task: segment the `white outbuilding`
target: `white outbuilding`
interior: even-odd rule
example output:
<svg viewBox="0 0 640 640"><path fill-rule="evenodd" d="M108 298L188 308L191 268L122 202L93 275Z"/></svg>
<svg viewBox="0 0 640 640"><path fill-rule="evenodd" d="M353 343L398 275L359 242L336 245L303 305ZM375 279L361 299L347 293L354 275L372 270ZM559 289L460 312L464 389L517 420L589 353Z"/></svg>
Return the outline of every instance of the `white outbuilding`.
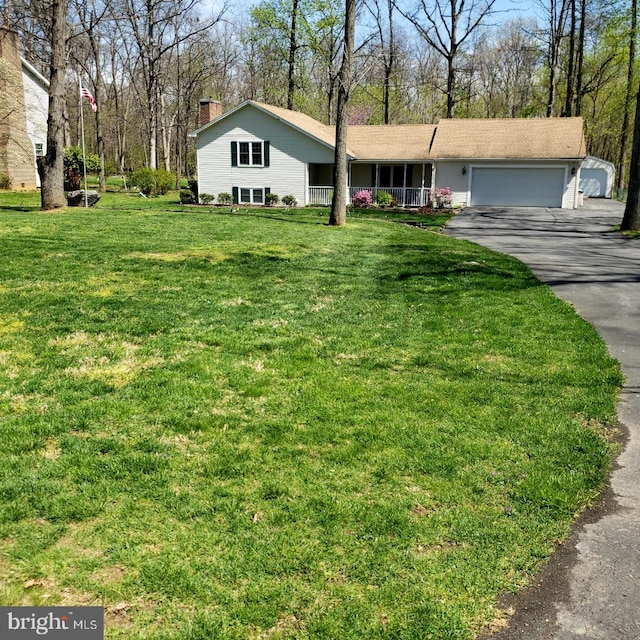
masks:
<svg viewBox="0 0 640 640"><path fill-rule="evenodd" d="M615 175L615 167L612 163L602 159L591 156L587 156L582 162L580 176L580 190L586 197L597 198L611 198Z"/></svg>

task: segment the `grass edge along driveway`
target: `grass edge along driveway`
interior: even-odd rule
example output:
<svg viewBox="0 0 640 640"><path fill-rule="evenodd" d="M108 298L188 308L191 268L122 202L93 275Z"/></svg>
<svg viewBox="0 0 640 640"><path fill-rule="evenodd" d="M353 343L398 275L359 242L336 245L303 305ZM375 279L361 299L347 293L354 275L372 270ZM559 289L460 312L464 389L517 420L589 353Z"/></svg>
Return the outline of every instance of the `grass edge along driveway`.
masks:
<svg viewBox="0 0 640 640"><path fill-rule="evenodd" d="M488 624L501 625L505 615L496 609L497 594L520 588L568 531L576 514L595 499L609 472L620 371L596 333L519 262L471 244L404 226L358 217L344 229L328 228L324 211L199 213L157 199L146 206L130 196L105 197L97 210L46 214L9 204L0 195L0 430L0 602L4 605L98 604L107 608L107 638L199 639L222 638L471 638Z"/></svg>

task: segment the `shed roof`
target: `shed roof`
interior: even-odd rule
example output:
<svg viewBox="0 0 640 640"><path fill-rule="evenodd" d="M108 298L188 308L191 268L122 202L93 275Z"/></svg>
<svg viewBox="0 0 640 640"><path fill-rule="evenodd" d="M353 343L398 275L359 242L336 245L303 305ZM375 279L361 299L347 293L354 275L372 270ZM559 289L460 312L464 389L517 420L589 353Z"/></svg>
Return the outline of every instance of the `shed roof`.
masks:
<svg viewBox="0 0 640 640"><path fill-rule="evenodd" d="M435 159L453 158L458 159L508 159L555 159L584 158L586 154L586 146L583 129L583 120L578 117L566 118L494 119L453 119L441 120L438 124L430 155Z"/></svg>

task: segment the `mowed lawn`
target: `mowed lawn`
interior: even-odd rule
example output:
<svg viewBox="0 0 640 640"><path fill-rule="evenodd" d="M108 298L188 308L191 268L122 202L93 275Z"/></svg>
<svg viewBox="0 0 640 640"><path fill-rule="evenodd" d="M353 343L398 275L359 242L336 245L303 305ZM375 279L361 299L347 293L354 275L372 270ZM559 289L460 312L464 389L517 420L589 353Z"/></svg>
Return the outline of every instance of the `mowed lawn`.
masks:
<svg viewBox="0 0 640 640"><path fill-rule="evenodd" d="M100 605L106 608L107 639L470 639L489 625L505 624L497 596L521 587L567 533L574 517L603 487L610 465L620 371L594 330L513 259L422 229L358 216L342 229L327 226L327 210L209 212L175 205L176 197L145 201L132 195L106 195L95 210L39 213L36 197L0 195L0 605Z"/></svg>

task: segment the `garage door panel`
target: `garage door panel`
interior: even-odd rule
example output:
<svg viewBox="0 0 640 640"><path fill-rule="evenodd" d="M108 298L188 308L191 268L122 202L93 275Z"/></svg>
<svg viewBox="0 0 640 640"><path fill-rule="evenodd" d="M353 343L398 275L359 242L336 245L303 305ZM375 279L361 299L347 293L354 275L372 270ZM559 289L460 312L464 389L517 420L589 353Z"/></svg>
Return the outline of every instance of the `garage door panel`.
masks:
<svg viewBox="0 0 640 640"><path fill-rule="evenodd" d="M520 206L561 207L565 185L565 168L520 168L477 167L473 169L471 184L471 205L501 206Z"/></svg>
<svg viewBox="0 0 640 640"><path fill-rule="evenodd" d="M595 168L595 169L584 168L581 170L580 189L588 197L606 197L607 181L607 173L602 169Z"/></svg>

